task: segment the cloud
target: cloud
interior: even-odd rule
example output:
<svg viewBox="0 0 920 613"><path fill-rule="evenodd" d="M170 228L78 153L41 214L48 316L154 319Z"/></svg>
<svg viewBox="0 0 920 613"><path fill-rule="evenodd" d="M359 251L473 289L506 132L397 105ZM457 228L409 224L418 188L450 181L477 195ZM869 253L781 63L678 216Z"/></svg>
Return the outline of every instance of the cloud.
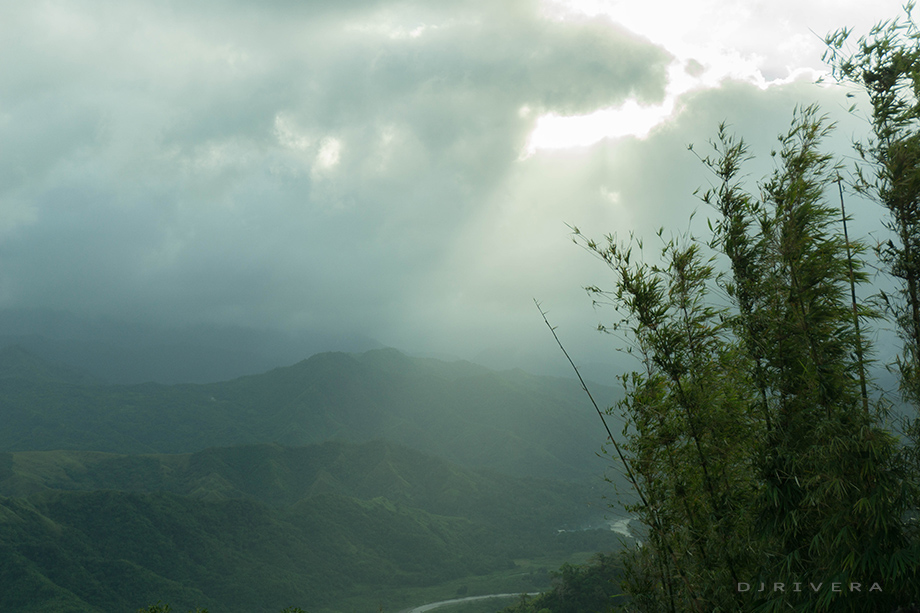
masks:
<svg viewBox="0 0 920 613"><path fill-rule="evenodd" d="M705 155L721 121L747 141L755 158L745 169L748 190L758 195L760 182L775 168L769 152L777 147L777 136L788 129L795 106L817 101L840 125L824 146L842 155L850 152L851 138L867 128L860 117L844 114L840 107L846 99L839 90L798 82L764 91L752 83L728 82L722 88L691 93L680 100L683 110L677 118L652 130L646 138L607 139L575 150L542 149L519 163L494 193L492 205L456 233L446 265L426 285L428 300L416 299L405 318L427 322L446 317L453 327L433 333L444 346L457 345L459 339L473 339L480 346L491 344L491 353L516 352L520 361L539 354L548 364L561 357L530 300L536 297L551 313L551 321L584 362L616 360L617 340L595 333L596 324L616 321L616 313L610 309L593 309L584 286L612 287L614 277L601 262L571 243L568 225L576 226L586 235L602 242L608 233L625 242L632 232L645 240L646 256L654 260L660 246L655 234L663 226L665 239L689 232L704 238L707 234L707 218L715 215L693 193L716 181L688 146ZM848 195L847 209L855 217L850 236L864 236L878 230L879 212L876 206ZM508 338L519 339L509 346Z"/></svg>
<svg viewBox="0 0 920 613"><path fill-rule="evenodd" d="M696 184L699 168L685 153L686 140L706 138L720 112L746 129L766 124L765 116L787 119L792 99L807 90L798 82L766 95L753 86L732 85L679 99L683 113L676 121L649 128L647 140L606 140L576 151L542 152L520 159L541 115L573 116L628 104L648 107L664 102L674 52L606 16L558 20L539 1L433 3L416 1L159 3L136 1L113 5L88 0L65 3L19 3L0 26L0 306L57 308L165 323L212 322L364 333L403 348L473 354L485 347L514 346L524 355L542 340L530 298L561 298L557 313L585 303L578 285L592 281L594 272L568 240L566 222L607 231L652 225ZM568 323L592 318L564 315Z"/></svg>
<svg viewBox="0 0 920 613"><path fill-rule="evenodd" d="M512 167L533 122L517 113L521 105L562 112L585 110L636 95L652 100L662 92L666 53L602 19L573 25L544 20L536 3L465 3L433 8L424 3L273 3L255 8L249 3L189 7L132 2L111 10L97 2L20 5L5 26L3 57L23 60L4 64L0 112L6 177L0 195L4 214L2 271L6 306L60 306L174 320L234 317L278 325L308 319L324 325L373 327L403 305L401 294L423 274L433 274L454 231L481 213L492 190Z"/></svg>

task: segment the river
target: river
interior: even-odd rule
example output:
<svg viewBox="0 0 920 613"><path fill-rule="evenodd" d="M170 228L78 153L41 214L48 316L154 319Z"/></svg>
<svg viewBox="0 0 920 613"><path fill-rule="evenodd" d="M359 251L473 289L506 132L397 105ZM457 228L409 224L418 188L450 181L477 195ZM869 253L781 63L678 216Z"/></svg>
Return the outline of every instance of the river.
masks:
<svg viewBox="0 0 920 613"><path fill-rule="evenodd" d="M520 593L508 593L506 594L497 594L459 598L430 603L417 607L400 611L399 613L425 613L449 605L495 598L507 598L520 596ZM605 522L608 528L624 536L631 538L636 538L630 533L629 526L629 522L636 518L626 518L624 519L606 520ZM532 596L539 595L541 592L531 592L526 595Z"/></svg>
<svg viewBox="0 0 920 613"><path fill-rule="evenodd" d="M507 598L520 596L520 593L508 593L506 594L497 594L459 598L441 601L427 604L417 607L401 611L400 613L423 613L437 609L449 605L495 598ZM535 596L541 592L531 592L526 595Z"/></svg>

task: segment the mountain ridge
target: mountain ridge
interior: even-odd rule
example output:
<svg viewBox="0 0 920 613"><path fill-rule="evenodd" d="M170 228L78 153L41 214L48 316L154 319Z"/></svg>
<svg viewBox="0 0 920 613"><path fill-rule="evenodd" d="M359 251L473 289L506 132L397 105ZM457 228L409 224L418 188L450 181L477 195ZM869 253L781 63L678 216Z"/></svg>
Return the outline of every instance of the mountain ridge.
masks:
<svg viewBox="0 0 920 613"><path fill-rule="evenodd" d="M84 384L38 376L31 378L0 378L0 418L8 424L0 433L0 451L76 449L123 453L184 453L215 447L265 443L299 446L330 440L364 441L386 439L464 464L525 476L582 477L602 471L595 455L605 441L603 430L575 380L533 375L517 370L498 372L467 362L444 362L430 358L413 358L390 348L357 354L337 352L317 354L295 364L218 383L166 385L155 383L124 385ZM598 385L592 391L607 404L618 397L618 391ZM28 353L17 353L26 362Z"/></svg>

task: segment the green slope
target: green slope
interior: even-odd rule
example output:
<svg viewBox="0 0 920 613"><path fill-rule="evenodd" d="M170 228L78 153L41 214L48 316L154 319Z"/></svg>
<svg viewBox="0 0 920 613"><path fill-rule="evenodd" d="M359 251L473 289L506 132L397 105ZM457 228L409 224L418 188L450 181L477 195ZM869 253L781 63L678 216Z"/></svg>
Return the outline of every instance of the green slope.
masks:
<svg viewBox="0 0 920 613"><path fill-rule="evenodd" d="M0 453L0 496L25 497L53 490L72 491L116 490L130 492L167 492L206 501L245 499L276 507L290 506L307 498L329 494L368 500L380 498L435 514L486 520L513 534L516 524L527 525L527 529L556 530L597 520L605 512L601 499L602 481L566 482L505 476L491 471L467 469L444 460L391 443L376 441L360 444L329 442L296 449L269 444L210 449L192 454L164 455L125 455L77 451Z"/></svg>
<svg viewBox="0 0 920 613"><path fill-rule="evenodd" d="M20 452L0 455L0 493L16 495L0 501L0 611L131 611L161 599L178 610L204 605L214 611L275 611L292 604L311 610L347 610L354 598L381 599L395 607L412 603L405 590L510 569L515 558L566 554L591 548L607 549L617 542L608 532L557 533L558 528L596 520L603 512L589 488L572 484L507 477L468 469L391 444L375 442L360 445L333 443L294 449L271 445L209 450L186 455L122 456L92 452Z"/></svg>

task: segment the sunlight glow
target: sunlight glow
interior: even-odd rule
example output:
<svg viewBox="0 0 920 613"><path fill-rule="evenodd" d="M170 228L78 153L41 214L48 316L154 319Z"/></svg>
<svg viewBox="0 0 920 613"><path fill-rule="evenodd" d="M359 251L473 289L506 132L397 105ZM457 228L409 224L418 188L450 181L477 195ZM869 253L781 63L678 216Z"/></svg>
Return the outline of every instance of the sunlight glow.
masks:
<svg viewBox="0 0 920 613"><path fill-rule="evenodd" d="M718 0L696 0L690 2L640 3L628 0L544 0L544 16L549 19L564 21L603 17L664 48L676 58L668 68L668 80L664 101L654 106L642 106L633 98L618 106L601 109L585 115L564 117L551 112L539 117L521 156L524 160L539 150L588 146L606 138L632 137L645 138L654 128L680 113L678 98L687 92L718 87L727 80L747 82L764 89L802 79L815 80L825 72L819 65L820 54L813 53L813 43L792 30L790 24L759 4Z"/></svg>
<svg viewBox="0 0 920 613"><path fill-rule="evenodd" d="M635 100L631 99L617 108L602 109L588 115L566 117L551 113L539 117L524 153L524 157L528 157L540 149L578 147L590 145L604 138L631 136L643 138L653 129L672 114L674 100L670 99L660 106L640 106Z"/></svg>

